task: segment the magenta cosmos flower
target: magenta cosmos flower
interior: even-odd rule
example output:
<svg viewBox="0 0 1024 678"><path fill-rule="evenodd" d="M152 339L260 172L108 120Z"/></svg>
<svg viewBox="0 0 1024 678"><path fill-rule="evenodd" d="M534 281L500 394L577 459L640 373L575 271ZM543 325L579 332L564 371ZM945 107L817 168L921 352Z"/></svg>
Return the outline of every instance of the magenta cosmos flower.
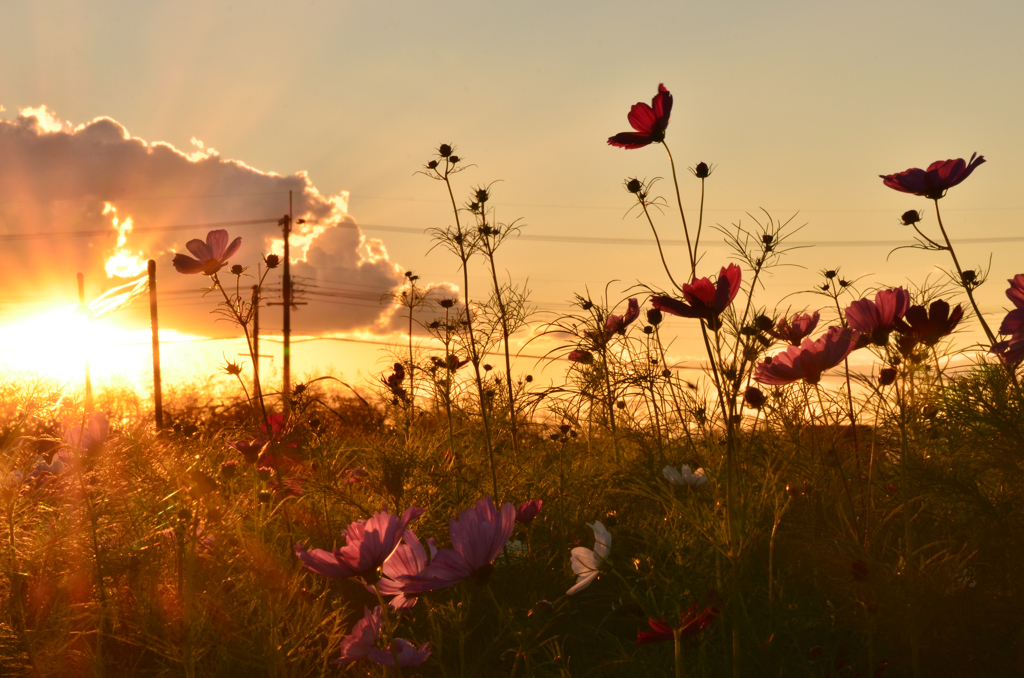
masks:
<svg viewBox="0 0 1024 678"><path fill-rule="evenodd" d="M375 647L380 635L382 623L382 609L378 606L372 611L364 607L364 617L354 625L349 635L344 638L340 644L341 656L331 664L348 665L365 658L381 665L395 667L397 658L398 665L402 667L412 667L421 665L430 657L429 642L417 648L405 639L396 638L389 647L382 649Z"/></svg>
<svg viewBox="0 0 1024 678"><path fill-rule="evenodd" d="M543 501L539 499L533 499L519 505L516 509L515 521L522 524L529 524L539 513L543 505Z"/></svg>
<svg viewBox="0 0 1024 678"><path fill-rule="evenodd" d="M173 265L178 272L186 274L196 274L200 273L211 276L217 273L239 249L241 244L241 238L237 237L228 245L229 236L225 229L209 231L206 242L195 238L186 243L186 247L196 258L180 253L176 254L173 260Z"/></svg>
<svg viewBox="0 0 1024 678"><path fill-rule="evenodd" d="M437 553L433 538L428 539L427 543L430 553L429 558L427 551L412 530L406 530L403 537L403 543L398 546L382 566L383 577L377 583L377 589L382 596L395 596L389 602L389 607L398 610L411 608L417 601L417 596L405 594L399 581L401 577L420 575Z"/></svg>
<svg viewBox="0 0 1024 678"><path fill-rule="evenodd" d="M889 335L896 327L896 323L904 317L909 306L909 294L904 288L882 290L877 293L873 302L865 298L854 302L844 311L848 325L861 333L877 346L884 346L888 343Z"/></svg>
<svg viewBox="0 0 1024 678"><path fill-rule="evenodd" d="M898 191L914 194L935 200L942 198L948 189L959 184L969 176L977 166L985 162L985 158L974 153L968 163L961 158L934 162L925 170L914 168L890 175L879 175L885 185Z"/></svg>
<svg viewBox="0 0 1024 678"><path fill-rule="evenodd" d="M715 283L708 278L694 279L693 283L684 283L683 288L684 301L666 296L656 296L651 299L654 308L681 317L705 319L713 329L717 329L719 316L730 304L740 289L742 277L741 269L735 263L722 268Z"/></svg>
<svg viewBox="0 0 1024 678"><path fill-rule="evenodd" d="M919 343L929 347L936 345L942 338L952 333L962 318L964 312L962 306L958 304L951 312L949 303L943 300L935 300L928 309L920 305L911 306L907 311L904 318L895 322L895 330L901 334L898 344L899 350L904 357L909 357Z"/></svg>
<svg viewBox="0 0 1024 678"><path fill-rule="evenodd" d="M820 381L822 373L843 361L857 346L859 332L850 328L830 327L825 334L817 340L805 339L799 347L791 346L781 353L759 364L756 369L754 379L760 383L771 385L783 385L792 383L802 379L811 384L816 384Z"/></svg>
<svg viewBox="0 0 1024 678"><path fill-rule="evenodd" d="M794 314L789 321L784 317L779 320L774 331L771 332L772 336L785 341L793 346L799 346L803 339L810 335L817 326L820 319L820 313L816 311L812 314Z"/></svg>
<svg viewBox="0 0 1024 678"><path fill-rule="evenodd" d="M371 661L384 666L395 667L395 657L397 656L398 665L402 667L413 667L422 665L430 657L429 642L425 643L418 648L408 641L401 638L396 638L389 647L383 649L371 648L368 655Z"/></svg>
<svg viewBox="0 0 1024 678"><path fill-rule="evenodd" d="M511 503L503 504L499 513L489 496L477 501L474 508L462 511L458 518L449 521L449 535L453 548L440 550L421 574L414 576L400 576L399 581L405 594L418 593L445 588L472 577L483 580L491 573L493 562L509 539L515 525L516 509Z"/></svg>
<svg viewBox="0 0 1024 678"><path fill-rule="evenodd" d="M340 549L336 548L332 552L316 549L307 552L300 542L295 547L296 554L308 570L327 577L340 578L359 576L376 578L375 573L393 553L406 530L408 523L417 518L423 513L423 508L409 507L400 518L385 511L375 513L369 520L362 520L351 523L344 533L346 545Z"/></svg>
<svg viewBox="0 0 1024 678"><path fill-rule="evenodd" d="M589 351L578 349L568 353L567 359L572 362L577 362L583 364L592 364L594 361L594 355Z"/></svg>
<svg viewBox="0 0 1024 678"><path fill-rule="evenodd" d="M622 315L609 315L605 322L604 339L607 343L615 334L624 333L626 328L639 317L639 306L636 298L629 298L626 313Z"/></svg>
<svg viewBox="0 0 1024 678"><path fill-rule="evenodd" d="M1009 312L1002 322L999 332L1003 335L1010 335L1009 339L998 342L992 346L991 352L999 355L1005 364L1012 365L1017 363L1024 359L1024 274L1018 274L1013 278L1009 280L1010 286L1006 291L1006 295L1015 306L1015 310Z"/></svg>
<svg viewBox="0 0 1024 678"><path fill-rule="evenodd" d="M627 117L635 132L623 132L609 138L607 144L626 149L634 149L643 147L652 143L658 143L664 140L673 102L671 94L663 84L659 84L658 92L653 99L651 105L639 102L633 105Z"/></svg>
<svg viewBox="0 0 1024 678"><path fill-rule="evenodd" d="M717 595L714 591L710 591L704 603L700 605L695 599L691 606L680 615L680 625L678 629L681 640L685 640L699 634L711 624L720 613L717 603ZM675 630L662 618L649 618L648 624L652 631L638 631L637 640L637 645L668 641L673 641L675 637Z"/></svg>

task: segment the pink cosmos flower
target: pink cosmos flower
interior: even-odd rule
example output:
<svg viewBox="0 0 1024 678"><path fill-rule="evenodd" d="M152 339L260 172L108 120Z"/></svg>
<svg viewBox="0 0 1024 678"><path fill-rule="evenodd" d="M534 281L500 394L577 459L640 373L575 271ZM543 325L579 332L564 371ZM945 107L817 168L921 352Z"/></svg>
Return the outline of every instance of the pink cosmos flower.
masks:
<svg viewBox="0 0 1024 678"><path fill-rule="evenodd" d="M630 298L628 301L627 312L623 315L616 315L612 314L606 319L604 335L605 341L609 340L616 334L625 332L625 328L639 317L639 306L636 298Z"/></svg>
<svg viewBox="0 0 1024 678"><path fill-rule="evenodd" d="M1018 274L1013 278L1009 280L1010 286L1006 291L1006 295L1015 306L1015 310L1009 312L1002 322L999 332L1003 335L1011 335L1009 339L998 342L993 345L990 352L998 354L1005 364L1010 365L1020 362L1024 357L1024 274Z"/></svg>
<svg viewBox="0 0 1024 678"><path fill-rule="evenodd" d="M952 333L962 318L964 312L962 306L958 305L951 313L949 303L943 300L935 300L928 309L920 305L911 306L907 311L904 318L895 322L895 329L901 336L898 345L900 352L906 357L912 353L917 344L921 343L929 347L933 346L944 337Z"/></svg>
<svg viewBox="0 0 1024 678"><path fill-rule="evenodd" d="M775 330L771 332L772 336L785 341L793 346L799 346L804 338L810 335L817 326L820 319L820 313L816 311L812 314L794 314L789 321L784 317L779 319Z"/></svg>
<svg viewBox="0 0 1024 678"><path fill-rule="evenodd" d="M413 667L422 665L430 657L429 642L425 643L418 648L408 641L401 638L396 638L389 647L383 649L371 648L368 655L371 661L384 666L395 667L395 658L397 654L398 665L402 667Z"/></svg>
<svg viewBox="0 0 1024 678"><path fill-rule="evenodd" d="M760 383L771 385L783 385L792 383L802 379L811 384L816 384L820 381L822 373L840 363L856 348L860 333L852 328L830 327L825 334L817 340L805 339L800 347L792 346L781 353L759 364L755 371L754 379Z"/></svg>
<svg viewBox="0 0 1024 678"><path fill-rule="evenodd" d="M890 175L879 175L885 185L898 191L914 194L935 200L942 198L948 189L960 183L970 175L976 167L985 162L985 158L974 153L968 163L961 158L934 162L925 170L914 168Z"/></svg>
<svg viewBox="0 0 1024 678"><path fill-rule="evenodd" d="M420 575L412 576L400 576L399 580L405 593L420 593L448 587L471 577L484 578L490 574L493 562L509 539L515 524L516 508L510 503L503 504L499 513L490 497L485 497L477 502L474 508L462 511L458 518L449 521L449 535L453 549L440 549Z"/></svg>
<svg viewBox="0 0 1024 678"><path fill-rule="evenodd" d="M107 440L109 433L109 422L104 412L94 412L84 424L69 427L66 431L64 437L66 445L72 450L80 449L89 452L94 452Z"/></svg>
<svg viewBox="0 0 1024 678"><path fill-rule="evenodd" d="M369 608L364 608L364 617L356 622L348 636L343 639L340 644L341 656L331 664L347 665L368 657L370 652L375 646L381 631L381 609L378 605L372 612Z"/></svg>
<svg viewBox="0 0 1024 678"><path fill-rule="evenodd" d="M659 310L683 317L705 319L712 328L717 328L719 316L731 303L740 289L742 277L741 269L735 264L731 264L727 267L723 267L714 283L708 278L700 278L683 285L683 294L685 301L666 296L651 297L652 305Z"/></svg>
<svg viewBox="0 0 1024 678"><path fill-rule="evenodd" d="M577 581L565 594L573 595L586 588L599 576L601 567L609 554L612 541L611 535L600 521L595 521L591 526L595 537L595 545L593 550L585 547L574 547L571 552L571 566L577 577Z"/></svg>
<svg viewBox="0 0 1024 678"><path fill-rule="evenodd" d="M607 144L626 149L634 149L643 147L652 143L658 143L664 140L673 102L672 96L663 84L659 84L658 92L653 99L651 105L641 102L634 104L628 115L628 121L636 132L623 132L609 138Z"/></svg>
<svg viewBox="0 0 1024 678"><path fill-rule="evenodd" d="M377 512L368 520L363 520L352 522L344 533L346 545L340 549L336 548L332 552L316 549L307 552L300 542L296 544L295 551L304 566L311 571L331 578L346 578L356 576L373 576L395 550L409 522L417 518L423 513L423 508L409 507L400 518L385 511Z"/></svg>
<svg viewBox="0 0 1024 678"><path fill-rule="evenodd" d="M208 276L216 274L241 247L241 238L237 237L228 245L229 236L225 229L209 231L206 242L195 238L186 243L186 247L196 258L194 259L183 253L176 254L173 260L173 265L178 272L186 274L196 274L201 273Z"/></svg>
<svg viewBox="0 0 1024 678"><path fill-rule="evenodd" d="M897 322L903 318L907 311L910 299L909 293L903 287L881 291L876 294L874 302L864 298L854 302L846 308L845 315L848 325L861 333L877 346L884 346L888 343L889 335L896 327Z"/></svg>
<svg viewBox="0 0 1024 678"><path fill-rule="evenodd" d="M397 610L407 609L415 605L418 598L414 595L406 595L398 578L406 576L420 576L437 552L433 537L427 540L430 556L412 530L406 530L403 536L403 543L398 546L382 566L383 577L376 583L381 596L395 596L389 602L389 608Z"/></svg>
<svg viewBox="0 0 1024 678"><path fill-rule="evenodd" d="M710 591L703 605L694 600L693 604L680 615L680 625L678 629L682 640L696 636L709 626L721 612L717 605L717 595L714 591ZM649 618L648 625L652 628L650 632L642 631L637 634L637 646L656 642L673 641L675 636L674 631L663 618Z"/></svg>
<svg viewBox="0 0 1024 678"><path fill-rule="evenodd" d="M517 507L515 521L522 524L529 524L539 513L543 505L543 501L539 499L534 499L523 503Z"/></svg>

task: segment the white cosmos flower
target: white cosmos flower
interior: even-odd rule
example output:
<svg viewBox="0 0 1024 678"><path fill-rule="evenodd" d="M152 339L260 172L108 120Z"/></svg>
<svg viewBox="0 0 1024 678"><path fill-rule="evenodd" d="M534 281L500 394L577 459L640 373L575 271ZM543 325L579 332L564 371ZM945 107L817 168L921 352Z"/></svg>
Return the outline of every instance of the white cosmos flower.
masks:
<svg viewBox="0 0 1024 678"><path fill-rule="evenodd" d="M593 550L583 547L577 547L571 550L571 564L573 571L577 576L577 582L567 591L567 595L572 595L586 588L597 578L602 564L609 554L612 539L610 534L600 520L591 525L587 525L593 529L595 537L595 545Z"/></svg>
<svg viewBox="0 0 1024 678"><path fill-rule="evenodd" d="M698 468L696 472L691 472L689 465L683 465L678 472L674 467L668 465L663 468L663 475L671 484L679 486L699 486L706 483L707 479L702 468Z"/></svg>

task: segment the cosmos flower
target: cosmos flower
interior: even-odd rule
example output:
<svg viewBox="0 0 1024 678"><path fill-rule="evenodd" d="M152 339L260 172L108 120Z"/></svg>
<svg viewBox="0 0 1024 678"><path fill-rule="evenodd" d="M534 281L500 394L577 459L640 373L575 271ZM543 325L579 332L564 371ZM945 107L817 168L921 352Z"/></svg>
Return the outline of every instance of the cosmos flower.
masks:
<svg viewBox="0 0 1024 678"><path fill-rule="evenodd" d="M228 245L229 236L225 229L209 231L206 242L198 239L193 239L186 243L186 247L196 258L194 259L183 253L176 254L173 260L173 265L178 272L186 274L196 274L201 273L208 276L216 274L241 247L241 238L237 237Z"/></svg>
<svg viewBox="0 0 1024 678"><path fill-rule="evenodd" d="M397 656L398 665L402 667L413 667L422 665L430 657L431 653L429 649L430 643L428 642L417 648L407 640L400 638L396 638L389 647L383 649L373 648L369 650L368 656L371 661L384 666L395 667L395 657Z"/></svg>
<svg viewBox="0 0 1024 678"><path fill-rule="evenodd" d="M699 634L711 624L720 613L720 609L716 605L717 595L714 591L710 591L704 603L700 605L695 599L691 606L680 615L680 624L678 630L681 640L686 640ZM637 637L637 645L668 641L673 641L675 637L675 630L662 618L652 618L648 618L648 624L652 631L639 631Z"/></svg>
<svg viewBox="0 0 1024 678"><path fill-rule="evenodd" d="M802 379L811 384L817 384L820 380L822 373L842 362L857 346L859 332L850 328L832 327L818 340L805 339L800 347L792 346L781 353L759 364L755 371L754 379L762 384L775 385L789 384Z"/></svg>
<svg viewBox="0 0 1024 678"><path fill-rule="evenodd" d="M616 334L625 332L625 328L639 317L639 306L636 298L629 298L627 310L624 315L609 315L605 323L605 341L609 340Z"/></svg>
<svg viewBox="0 0 1024 678"><path fill-rule="evenodd" d="M628 121L636 132L623 132L609 138L607 144L626 149L632 149L641 148L652 143L658 143L664 140L673 102L672 96L663 84L659 84L658 92L653 99L651 105L641 102L634 104L628 115Z"/></svg>
<svg viewBox="0 0 1024 678"><path fill-rule="evenodd" d="M1011 335L1009 339L998 342L992 346L990 353L998 354L1003 362L1008 365L1013 365L1024 359L1024 274L1018 274L1013 278L1008 280L1010 286L1006 291L1006 295L1015 306L1015 310L1008 312L1001 325L999 332L1003 335Z"/></svg>
<svg viewBox="0 0 1024 678"><path fill-rule="evenodd" d="M462 511L457 518L449 521L449 535L453 548L439 550L430 563L418 576L400 576L399 580L405 593L420 593L448 587L471 577L486 578L492 570L492 564L510 537L515 524L516 508L510 503L503 504L499 513L490 497L485 497L477 502L474 508Z"/></svg>
<svg viewBox="0 0 1024 678"><path fill-rule="evenodd" d="M898 191L914 194L935 200L942 198L948 189L959 184L969 176L977 166L985 162L985 158L974 153L968 163L961 158L934 162L925 170L913 168L892 175L879 175L885 185Z"/></svg>
<svg viewBox="0 0 1024 678"><path fill-rule="evenodd" d="M371 650L375 648L381 629L381 609L378 605L372 612L369 608L364 608L364 617L355 623L348 636L343 639L340 644L341 656L331 664L347 665L368 657Z"/></svg>
<svg viewBox="0 0 1024 678"><path fill-rule="evenodd" d="M583 547L577 547L571 550L571 564L573 571L577 576L577 582L567 591L567 595L573 595L586 588L598 577L602 563L606 560L610 552L610 546L612 541L610 533L600 521L596 521L591 525L587 525L593 529L595 537L595 545L593 550Z"/></svg>
<svg viewBox="0 0 1024 678"><path fill-rule="evenodd" d="M91 452L99 448L107 439L109 434L109 422L104 412L94 412L83 425L69 427L65 433L64 438L67 445L71 450L80 449Z"/></svg>
<svg viewBox="0 0 1024 678"><path fill-rule="evenodd" d="M533 499L519 505L516 509L516 522L523 524L529 524L539 513L543 505L543 501L539 499Z"/></svg>
<svg viewBox="0 0 1024 678"><path fill-rule="evenodd" d="M907 311L904 318L895 322L895 329L901 336L898 344L900 352L906 357L912 353L917 344L921 343L929 347L933 346L944 337L952 333L962 318L964 312L962 306L958 305L951 312L949 303L943 300L936 300L927 309L920 305L911 306Z"/></svg>
<svg viewBox="0 0 1024 678"><path fill-rule="evenodd" d="M850 327L860 332L877 346L884 346L888 343L889 335L896 327L896 323L903 318L907 311L910 299L909 294L904 288L900 287L894 289L880 290L873 301L864 298L850 304L845 311L846 321Z"/></svg>
<svg viewBox="0 0 1024 678"><path fill-rule="evenodd" d="M311 571L326 577L345 578L356 576L372 576L394 552L409 523L423 514L423 508L409 507L401 517L383 511L375 513L369 520L354 521L345 531L346 545L340 549L336 548L332 552L316 549L307 552L300 542L296 544L295 551L304 566Z"/></svg>
<svg viewBox="0 0 1024 678"><path fill-rule="evenodd" d="M731 264L727 267L723 267L714 283L708 278L699 278L690 283L683 283L683 294L685 301L666 296L651 297L652 305L659 310L683 317L705 319L712 328L716 328L720 314L728 307L740 289L742 277L741 269L735 264Z"/></svg>
<svg viewBox="0 0 1024 678"><path fill-rule="evenodd" d="M382 596L394 596L389 602L389 608L397 610L407 609L415 605L418 598L414 595L406 595L399 581L399 577L420 575L438 551L432 537L426 541L430 552L429 558L427 551L412 530L406 530L403 536L403 541L383 564L382 569L383 576L377 583L377 588Z"/></svg>
<svg viewBox="0 0 1024 678"><path fill-rule="evenodd" d="M683 465L678 471L670 465L666 465L663 470L663 474L670 484L678 486L699 486L706 483L707 479L702 468L697 469L697 471L692 472L689 465Z"/></svg>
<svg viewBox="0 0 1024 678"><path fill-rule="evenodd" d="M812 314L794 314L791 319L780 318L774 331L769 332L772 336L785 341L793 346L799 346L804 338L810 335L817 326L820 319L820 313L816 311Z"/></svg>
<svg viewBox="0 0 1024 678"><path fill-rule="evenodd" d="M269 442L259 439L254 439L248 442L242 441L230 441L225 443L242 454L246 462L251 465L256 463L260 455L269 444Z"/></svg>

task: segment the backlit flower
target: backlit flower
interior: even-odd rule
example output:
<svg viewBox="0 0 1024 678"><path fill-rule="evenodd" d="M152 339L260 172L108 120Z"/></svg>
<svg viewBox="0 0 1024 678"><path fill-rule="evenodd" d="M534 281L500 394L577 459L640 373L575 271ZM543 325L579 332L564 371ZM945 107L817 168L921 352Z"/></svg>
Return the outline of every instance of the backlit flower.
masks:
<svg viewBox="0 0 1024 678"><path fill-rule="evenodd" d="M259 439L254 439L251 441L229 441L226 444L242 454L247 464L255 464L259 458L260 455L269 444L269 442Z"/></svg>
<svg viewBox="0 0 1024 678"><path fill-rule="evenodd" d="M961 305L957 305L951 312L949 303L943 300L936 300L927 309L920 305L911 306L907 311L904 318L895 322L895 329L901 336L898 344L900 352L906 357L910 355L918 343L930 347L934 346L944 337L952 333L962 318L964 312Z"/></svg>
<svg viewBox="0 0 1024 678"><path fill-rule="evenodd" d="M402 542L382 565L382 577L377 583L377 588L382 596L394 596L389 602L389 607L397 610L410 608L417 602L416 595L406 595L399 580L402 577L419 576L437 553L433 538L426 540L430 553L429 558L427 551L412 530L406 530Z"/></svg>
<svg viewBox="0 0 1024 678"><path fill-rule="evenodd" d="M699 634L711 624L720 613L720 609L716 605L717 595L714 591L710 591L704 603L700 605L695 599L691 606L680 615L680 625L675 630L662 618L649 618L648 624L652 631L639 631L637 637L637 644L642 645L657 642L674 641L677 629L681 640L685 640Z"/></svg>
<svg viewBox="0 0 1024 678"><path fill-rule="evenodd" d="M405 593L419 593L445 588L472 577L483 579L490 574L493 562L509 539L515 524L516 508L510 503L503 504L499 513L489 496L477 501L474 508L462 511L457 518L449 521L449 532L452 548L439 550L422 573L416 576L400 576L399 580Z"/></svg>
<svg viewBox="0 0 1024 678"><path fill-rule="evenodd" d="M697 469L695 472L691 471L690 466L686 465L681 466L680 470L676 470L672 465L666 465L663 470L663 474L670 484L680 486L699 486L706 483L707 479L702 468Z"/></svg>
<svg viewBox="0 0 1024 678"><path fill-rule="evenodd" d="M347 665L368 657L370 650L374 648L381 632L381 609L378 605L372 612L369 608L364 608L364 617L355 623L348 636L343 639L340 644L341 656L331 664Z"/></svg>
<svg viewBox="0 0 1024 678"><path fill-rule="evenodd" d="M643 147L652 143L663 142L672 106L672 96L663 84L659 84L658 92L653 99L651 105L641 102L634 104L628 115L628 121L636 132L623 132L609 138L607 144L626 149L634 149Z"/></svg>
<svg viewBox="0 0 1024 678"><path fill-rule="evenodd" d="M85 423L68 428L64 436L65 442L72 450L79 449L89 452L94 452L107 440L109 433L109 422L104 412L93 412Z"/></svg>
<svg viewBox="0 0 1024 678"><path fill-rule="evenodd" d="M543 505L543 501L539 499L533 499L519 505L516 509L516 522L523 524L529 524L539 513Z"/></svg>
<svg viewBox="0 0 1024 678"><path fill-rule="evenodd" d="M612 314L606 319L604 337L605 341L609 340L616 334L625 332L625 328L639 317L639 306L636 298L630 298L628 301L627 312L623 315L616 315Z"/></svg>
<svg viewBox="0 0 1024 678"><path fill-rule="evenodd" d="M1013 278L1009 280L1010 286L1006 291L1006 295L1016 308L1008 313L1001 324L999 332L1003 335L1010 335L1009 339L998 342L993 345L990 352L1000 355L1001 360L1008 365L1013 365L1024 359L1024 274L1018 274Z"/></svg>
<svg viewBox="0 0 1024 678"><path fill-rule="evenodd" d="M889 335L896 327L897 322L903 318L907 311L910 299L909 294L904 288L900 287L894 289L880 290L873 301L864 298L852 303L846 308L845 315L848 325L866 336L877 346L884 346L888 343Z"/></svg>
<svg viewBox="0 0 1024 678"><path fill-rule="evenodd" d="M814 331L820 319L820 313L816 311L812 314L794 314L789 321L784 317L780 318L774 330L770 331L771 335L794 346L799 346L803 340Z"/></svg>
<svg viewBox="0 0 1024 678"><path fill-rule="evenodd" d="M741 269L735 263L722 268L715 282L706 277L696 279L691 283L683 283L683 300L665 296L651 297L652 305L659 310L683 317L705 319L712 328L716 328L720 314L728 307L740 289L742 277Z"/></svg>
<svg viewBox="0 0 1024 678"><path fill-rule="evenodd" d="M409 523L423 513L423 508L409 507L400 518L385 511L377 512L368 520L363 520L352 522L344 533L346 545L331 552L315 549L307 552L300 542L296 544L295 551L304 566L311 571L324 576L335 578L346 578L356 576L375 577L376 571L394 552Z"/></svg>
<svg viewBox="0 0 1024 678"><path fill-rule="evenodd" d="M193 258L183 253L176 254L173 260L173 265L178 272L186 274L196 274L200 273L211 276L217 273L239 249L241 245L241 238L237 237L228 245L229 236L226 230L220 229L210 231L205 242L199 239L193 239L186 243L186 248L197 258Z"/></svg>
<svg viewBox="0 0 1024 678"><path fill-rule="evenodd" d="M395 667L395 656L400 667L413 667L422 665L430 657L429 642L425 643L418 648L408 641L401 638L396 638L389 647L383 649L371 648L368 654L370 660L384 666Z"/></svg>
<svg viewBox="0 0 1024 678"><path fill-rule="evenodd" d="M925 170L914 168L890 175L879 175L885 185L898 191L917 195L936 200L943 197L948 189L960 183L970 175L976 167L985 162L985 158L974 153L968 163L961 158L934 162Z"/></svg>
<svg viewBox="0 0 1024 678"><path fill-rule="evenodd" d="M842 362L857 346L859 332L850 328L832 327L818 340L805 339L799 347L791 346L782 353L773 356L770 363L766 360L758 365L755 371L754 379L760 383L771 385L781 385L793 383L802 379L811 384L816 384L820 381L822 373Z"/></svg>
<svg viewBox="0 0 1024 678"><path fill-rule="evenodd" d="M574 350L568 354L567 358L569 361L576 362L583 364L592 364L594 360L594 356L591 352L584 350Z"/></svg>
<svg viewBox="0 0 1024 678"><path fill-rule="evenodd" d="M591 526L595 536L595 545L593 550L585 547L577 547L571 550L571 564L573 571L577 576L577 582L567 591L567 595L572 595L588 587L599 575L601 566L610 553L610 546L612 541L610 533L600 521L595 521Z"/></svg>

